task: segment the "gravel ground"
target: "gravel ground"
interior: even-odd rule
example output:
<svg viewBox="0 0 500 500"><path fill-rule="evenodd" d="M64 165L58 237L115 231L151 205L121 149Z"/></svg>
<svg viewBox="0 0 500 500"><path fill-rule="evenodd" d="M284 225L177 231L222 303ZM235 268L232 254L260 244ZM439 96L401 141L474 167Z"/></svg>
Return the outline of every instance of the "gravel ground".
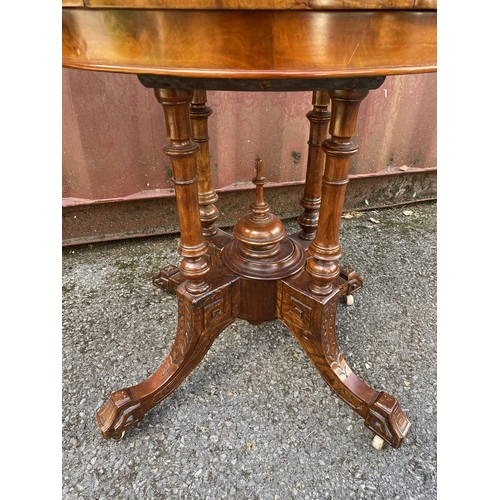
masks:
<svg viewBox="0 0 500 500"><path fill-rule="evenodd" d="M175 334L178 307L175 298L151 286L151 276L168 263L178 263L177 235L98 244L63 249L62 432L62 499L263 499L313 499L428 500L437 498L436 235L437 204L432 202L375 211L366 211L342 220L341 240L344 252L341 262L355 268L365 281L351 308L341 303L337 316L337 333L342 351L354 372L375 389L386 391L397 398L413 424L400 450L386 446L379 452L371 444L373 434L364 426L363 421L331 392L287 329L276 321L254 327L240 319L221 334L203 361L175 392L154 409L119 442L102 439L94 415L114 390L139 383L155 371L167 356ZM294 232L295 221L288 221L287 227Z"/></svg>

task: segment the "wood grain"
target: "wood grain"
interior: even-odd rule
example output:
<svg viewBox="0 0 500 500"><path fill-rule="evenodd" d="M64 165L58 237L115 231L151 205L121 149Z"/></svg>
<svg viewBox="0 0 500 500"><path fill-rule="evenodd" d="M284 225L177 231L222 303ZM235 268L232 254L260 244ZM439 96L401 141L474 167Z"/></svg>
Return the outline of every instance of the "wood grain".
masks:
<svg viewBox="0 0 500 500"><path fill-rule="evenodd" d="M228 9L237 10L241 9L256 10L286 10L333 9L337 10L348 9L437 9L437 0L308 0L186 0L73 0L63 0L63 5L77 2L89 8L104 8L108 7L121 8L150 9L159 9L163 8L174 9Z"/></svg>
<svg viewBox="0 0 500 500"><path fill-rule="evenodd" d="M139 74L175 75L185 77L240 78L259 79L347 77L431 72L436 71L437 57L436 12L386 11L225 11L74 9L63 9L62 63L64 67Z"/></svg>

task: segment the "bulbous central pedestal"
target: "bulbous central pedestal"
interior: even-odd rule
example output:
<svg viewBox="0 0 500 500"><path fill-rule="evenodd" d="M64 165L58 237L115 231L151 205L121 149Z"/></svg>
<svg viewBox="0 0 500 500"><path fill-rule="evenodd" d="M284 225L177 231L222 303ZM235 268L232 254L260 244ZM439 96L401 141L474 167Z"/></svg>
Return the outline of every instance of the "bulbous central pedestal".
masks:
<svg viewBox="0 0 500 500"><path fill-rule="evenodd" d="M261 217L257 217L252 213L241 218L239 222L233 227L233 234L236 239L241 242L241 249L244 254L250 257L258 259L270 257L279 253L281 240L286 237L286 229L279 218L268 212Z"/></svg>
<svg viewBox="0 0 500 500"><path fill-rule="evenodd" d="M233 227L234 240L225 246L222 253L222 262L233 272L244 277L257 278L264 280L273 280L288 277L301 269L305 263L305 253L302 247L286 236L286 229L280 219L269 212L270 206L264 201L263 186L267 181L262 175L262 161L257 159L257 175L252 181L256 186L256 201L249 206L251 213L242 217L238 223Z"/></svg>

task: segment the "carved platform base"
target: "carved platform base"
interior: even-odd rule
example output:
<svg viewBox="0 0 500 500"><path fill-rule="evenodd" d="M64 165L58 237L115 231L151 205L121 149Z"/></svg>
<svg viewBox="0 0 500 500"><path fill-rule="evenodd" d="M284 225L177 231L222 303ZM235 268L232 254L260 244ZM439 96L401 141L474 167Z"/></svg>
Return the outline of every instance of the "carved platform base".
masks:
<svg viewBox="0 0 500 500"><path fill-rule="evenodd" d="M340 271L335 280L335 284L339 290L340 296L351 295L361 289L363 281L360 275L352 268L348 266L340 266ZM169 293L175 293L176 289L184 280L178 267L172 265L168 265L153 276L153 285L158 288ZM229 234L220 230L215 238L206 239L209 243L209 252L212 267L216 267L222 263L222 250L225 244L229 243L233 238ZM299 237L299 233L290 235L290 239L300 244L306 250L310 242Z"/></svg>
<svg viewBox="0 0 500 500"><path fill-rule="evenodd" d="M400 446L411 425L395 398L384 392L377 391L358 378L347 365L338 345L335 328L336 311L339 299L343 294L350 293L361 286L361 279L350 267L343 268L333 292L327 296L316 296L308 290L309 277L306 271L302 271L289 278L263 281L237 276L221 264L211 271L209 276L210 290L195 297L187 292L177 269L173 266L164 269L156 275L155 285L168 292L176 291L178 299L178 322L176 338L170 353L164 363L151 377L135 386L114 391L105 405L97 414L97 420L103 436L109 438L118 436L141 421L146 413L172 393L201 361L217 336L237 318L245 319L254 325L277 318L291 331L318 371L335 394L364 419L366 426L394 448Z"/></svg>

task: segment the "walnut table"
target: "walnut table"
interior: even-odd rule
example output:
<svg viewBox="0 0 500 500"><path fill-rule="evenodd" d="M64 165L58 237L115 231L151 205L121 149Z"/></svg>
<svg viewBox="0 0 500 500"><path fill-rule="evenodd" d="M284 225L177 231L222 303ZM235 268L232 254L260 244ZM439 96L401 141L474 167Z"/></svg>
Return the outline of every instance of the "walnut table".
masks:
<svg viewBox="0 0 500 500"><path fill-rule="evenodd" d="M337 264L341 254L339 235L341 213L351 157L358 149L353 142L358 110L369 91L380 87L387 75L436 72L436 2L430 0L63 0L63 66L68 68L136 74L143 85L152 89L165 114L167 143L163 150L171 159L179 217L181 265L177 268L169 265L153 276L153 284L178 297L178 321L176 338L168 357L155 373L137 385L115 391L96 416L103 438L115 438L142 420L147 412L173 392L200 362L218 335L239 317L253 324L279 319L290 330L333 392L364 419L365 425L395 449L400 446L411 425L395 397L375 389L360 380L348 366L338 346L335 329L336 308L341 297L349 297L362 286L362 279L353 269ZM309 122L309 149L304 193L301 201L300 232L289 236L280 219L273 215L264 195L265 165L256 159L255 197L248 214L235 225L232 236L217 228L217 195L212 186L209 158L207 90L272 92L311 91L311 111L306 115Z"/></svg>

